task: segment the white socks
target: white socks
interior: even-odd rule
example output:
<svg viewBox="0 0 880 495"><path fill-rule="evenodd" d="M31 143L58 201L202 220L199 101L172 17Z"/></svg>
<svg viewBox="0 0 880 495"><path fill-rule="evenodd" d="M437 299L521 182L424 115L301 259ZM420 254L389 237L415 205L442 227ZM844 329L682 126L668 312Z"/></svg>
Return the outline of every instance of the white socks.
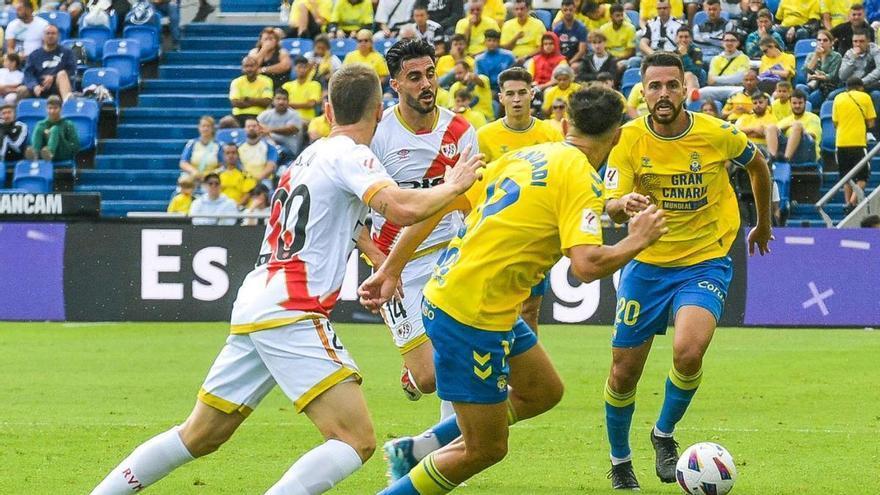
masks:
<svg viewBox="0 0 880 495"><path fill-rule="evenodd" d="M361 467L362 462L358 454L350 445L338 440L328 440L327 442L308 452L296 461L293 465L276 484L267 491L265 495L317 495L327 491Z"/></svg>
<svg viewBox="0 0 880 495"><path fill-rule="evenodd" d="M177 426L152 438L138 447L111 472L91 493L91 495L121 495L134 493L156 482L178 467L194 459L181 440Z"/></svg>
<svg viewBox="0 0 880 495"><path fill-rule="evenodd" d="M653 432L656 437L661 438L671 438L673 437L673 433L666 433L659 430L655 425L653 429Z"/></svg>
<svg viewBox="0 0 880 495"><path fill-rule="evenodd" d="M441 420L445 419L455 414L454 408L451 402L443 400L441 400L440 405L440 410Z"/></svg>
<svg viewBox="0 0 880 495"><path fill-rule="evenodd" d="M433 431L429 429L419 436L412 437L413 443L412 452L413 456L417 461L422 459L432 452L438 449L442 446L439 440Z"/></svg>

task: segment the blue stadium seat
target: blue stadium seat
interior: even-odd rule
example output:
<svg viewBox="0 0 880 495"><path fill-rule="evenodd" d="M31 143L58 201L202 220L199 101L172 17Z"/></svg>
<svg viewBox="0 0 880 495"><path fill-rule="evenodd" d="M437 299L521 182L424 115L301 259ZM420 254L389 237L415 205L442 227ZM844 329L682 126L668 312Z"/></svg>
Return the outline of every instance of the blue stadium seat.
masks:
<svg viewBox="0 0 880 495"><path fill-rule="evenodd" d="M60 43L64 47L73 50L75 46L80 46L84 49L87 59L88 64L84 65L78 65L78 70L84 70L92 64L96 64L100 59L98 55L98 48L94 39L86 38L75 38L66 40Z"/></svg>
<svg viewBox="0 0 880 495"><path fill-rule="evenodd" d="M833 103L832 99L827 101L823 102L822 106L821 106L819 115L822 119L826 118L826 117L830 119L832 117Z"/></svg>
<svg viewBox="0 0 880 495"><path fill-rule="evenodd" d="M355 50L357 47L357 41L352 38L344 38L344 39L331 40L331 52L338 57L343 58L350 52Z"/></svg>
<svg viewBox="0 0 880 495"><path fill-rule="evenodd" d="M289 52L292 57L303 55L309 51L311 51L313 47L313 40L305 38L286 38L281 41L281 46Z"/></svg>
<svg viewBox="0 0 880 495"><path fill-rule="evenodd" d="M215 136L216 141L222 145L232 143L238 145L243 144L246 140L246 136L243 129L231 128L233 129L218 129Z"/></svg>
<svg viewBox="0 0 880 495"><path fill-rule="evenodd" d="M708 13L704 11L699 11L695 13L693 20L693 25L696 26L705 23L708 19ZM723 10L721 13L721 17L725 19L725 20L729 19L729 14Z"/></svg>
<svg viewBox="0 0 880 495"><path fill-rule="evenodd" d="M62 105L62 116L70 120L75 125L80 143L80 150L90 150L95 148L97 141L97 134L100 109L99 105L95 100L83 98L70 98Z"/></svg>
<svg viewBox="0 0 880 495"><path fill-rule="evenodd" d="M827 152L836 152L836 129L834 125L829 111L829 115L821 117L822 137L820 145L820 150ZM823 110L825 109L825 105L823 104Z"/></svg>
<svg viewBox="0 0 880 495"><path fill-rule="evenodd" d="M6 28L7 25L13 20L17 18L15 7L11 5L5 7L0 10L0 27Z"/></svg>
<svg viewBox="0 0 880 495"><path fill-rule="evenodd" d="M376 50L384 56L386 55L388 51L394 44L398 42L398 38L387 38L381 41L376 45Z"/></svg>
<svg viewBox="0 0 880 495"><path fill-rule="evenodd" d="M628 97L631 90L633 86L637 83L641 81L641 76L640 69L636 68L632 68L625 71L622 77L621 84L621 90L624 96Z"/></svg>
<svg viewBox="0 0 880 495"><path fill-rule="evenodd" d="M17 105L16 118L27 126L29 134L31 133L38 123L46 118L46 99L33 98L20 100Z"/></svg>
<svg viewBox="0 0 880 495"><path fill-rule="evenodd" d="M109 24L109 29L114 33L116 32L118 25L118 16L114 9L109 16L110 26ZM78 22L78 26L81 31L84 27L84 21L86 17L85 15L80 15Z"/></svg>
<svg viewBox="0 0 880 495"><path fill-rule="evenodd" d="M65 11L50 11L48 12L41 12L36 15L39 16L58 28L60 36L60 39L67 39L70 33L72 24L72 19L69 13Z"/></svg>
<svg viewBox="0 0 880 495"><path fill-rule="evenodd" d="M6 177L6 169L7 167L5 162L0 162L0 189L5 189Z"/></svg>
<svg viewBox="0 0 880 495"><path fill-rule="evenodd" d="M12 187L16 189L21 189L36 193L47 193L52 191L54 170L51 162L45 161L28 161L24 160L16 163L13 178Z"/></svg>
<svg viewBox="0 0 880 495"><path fill-rule="evenodd" d="M640 26L640 16L638 11L634 10L625 10L625 14L630 21L638 30Z"/></svg>
<svg viewBox="0 0 880 495"><path fill-rule="evenodd" d="M149 25L129 25L124 28L123 33L123 38L138 41L140 45L140 62L149 62L158 59L161 49L160 32L155 26Z"/></svg>
<svg viewBox="0 0 880 495"><path fill-rule="evenodd" d="M794 48L794 54L796 58L800 56L806 57L806 56L814 52L817 45L816 39L803 39L797 41Z"/></svg>
<svg viewBox="0 0 880 495"><path fill-rule="evenodd" d="M102 26L90 26L86 27L80 27L79 32L79 38L92 39L96 48L95 58L98 59L102 58L103 54L103 50L105 42L113 38L113 31L106 27Z"/></svg>
<svg viewBox="0 0 880 495"><path fill-rule="evenodd" d="M83 76L82 83L83 89L93 84L103 86L114 95L114 103L118 110L119 106L120 76L119 71L111 67L105 68L93 68L86 70Z"/></svg>
<svg viewBox="0 0 880 495"><path fill-rule="evenodd" d="M137 40L113 39L105 42L103 60L103 66L114 68L119 72L120 78L120 89L126 89L138 86L140 71L140 45Z"/></svg>
<svg viewBox="0 0 880 495"><path fill-rule="evenodd" d="M546 29L551 30L552 19L553 19L552 15L549 11L541 9L537 9L533 11L535 17L542 21Z"/></svg>

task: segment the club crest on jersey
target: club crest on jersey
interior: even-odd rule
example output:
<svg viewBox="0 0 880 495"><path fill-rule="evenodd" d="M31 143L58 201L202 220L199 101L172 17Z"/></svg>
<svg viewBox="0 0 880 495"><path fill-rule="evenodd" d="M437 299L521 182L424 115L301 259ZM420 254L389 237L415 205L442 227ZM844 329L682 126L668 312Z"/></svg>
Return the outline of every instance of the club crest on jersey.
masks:
<svg viewBox="0 0 880 495"><path fill-rule="evenodd" d="M651 168L652 166L650 162L650 158L646 156L642 156L641 159L641 167L644 168Z"/></svg>
<svg viewBox="0 0 880 495"><path fill-rule="evenodd" d="M410 150L406 149L401 149L397 151L397 154L400 159L405 159L409 156L410 152Z"/></svg>
<svg viewBox="0 0 880 495"><path fill-rule="evenodd" d="M691 172L695 173L699 173L701 169L700 159L700 155L696 152L692 152L690 156L691 161L690 164L690 168Z"/></svg>
<svg viewBox="0 0 880 495"><path fill-rule="evenodd" d="M454 143L448 143L441 145L440 150L443 155L447 158L451 159L457 155L458 151L457 144L453 142Z"/></svg>

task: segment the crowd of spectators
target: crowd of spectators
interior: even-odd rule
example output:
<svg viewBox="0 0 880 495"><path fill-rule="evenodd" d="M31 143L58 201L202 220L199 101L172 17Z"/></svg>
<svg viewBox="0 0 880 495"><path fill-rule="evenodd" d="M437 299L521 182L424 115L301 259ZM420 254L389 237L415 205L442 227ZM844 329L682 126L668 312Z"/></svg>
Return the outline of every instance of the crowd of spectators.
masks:
<svg viewBox="0 0 880 495"><path fill-rule="evenodd" d="M677 52L685 64L688 108L725 118L755 141L771 161L809 164L821 160L822 125L818 115L824 102L834 102L834 122L861 121L862 138L858 129L836 135L842 172L856 163L859 149L864 151L880 101L880 48L874 42L880 22L880 11L851 0L779 0L774 11L762 0L640 0L629 1L563 0L557 12L534 11L530 0L430 0L295 0L290 4L287 30L267 26L242 62L242 75L230 83L230 110L246 141L235 142L239 169L254 187L261 183L270 193L276 173L292 161L302 147L328 133L330 126L321 109L329 76L342 65L359 62L372 66L385 86L387 104L397 102L387 83L389 75L383 56L386 41L420 37L435 46L439 105L459 113L477 129L504 116L499 97L498 74L511 67L524 67L531 75L531 113L563 133L567 127L566 107L569 95L581 87L601 83L620 90L630 119L648 113L635 70L644 56L658 50ZM232 166L203 118L199 137L186 146L180 168L199 185L210 171ZM309 38L312 49L293 55L282 47L284 38ZM340 60L330 48L342 38L351 38L357 45ZM246 208L254 196L237 191L235 203ZM853 205L853 194L848 189L847 204Z"/></svg>

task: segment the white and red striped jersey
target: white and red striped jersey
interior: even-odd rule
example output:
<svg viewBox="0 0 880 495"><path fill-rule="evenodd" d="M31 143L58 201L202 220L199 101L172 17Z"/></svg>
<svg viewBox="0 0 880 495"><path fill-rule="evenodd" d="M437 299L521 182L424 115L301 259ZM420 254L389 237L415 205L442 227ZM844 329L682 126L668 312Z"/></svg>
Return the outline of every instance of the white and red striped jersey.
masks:
<svg viewBox="0 0 880 495"><path fill-rule="evenodd" d="M383 164L388 173L401 188L425 188L432 187L442 182L446 167L455 165L465 147L471 145L471 155L479 152L475 130L463 117L444 108L438 107L438 120L431 132L414 133L403 121L396 104L385 112L371 144L371 149ZM393 224L373 210L372 215L372 238L381 250L388 254L399 234L402 227ZM462 215L456 211L447 215L419 248L420 251L449 242L455 235L462 222Z"/></svg>
<svg viewBox="0 0 880 495"><path fill-rule="evenodd" d="M347 260L369 212L367 204L375 193L393 182L378 159L367 146L357 144L345 135L321 139L307 148L283 174L271 201L271 211L256 267L248 274L239 290L232 312L231 324L233 333L245 333L285 325L310 316L328 316L336 301L343 281Z"/></svg>

